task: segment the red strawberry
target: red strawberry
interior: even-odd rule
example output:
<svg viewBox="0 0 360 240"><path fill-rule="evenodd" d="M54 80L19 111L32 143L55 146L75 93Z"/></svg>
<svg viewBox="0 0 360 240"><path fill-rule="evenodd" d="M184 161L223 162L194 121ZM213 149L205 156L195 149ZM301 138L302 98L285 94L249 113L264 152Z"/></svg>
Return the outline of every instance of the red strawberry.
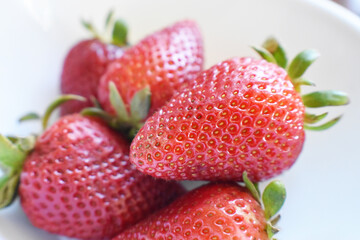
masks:
<svg viewBox="0 0 360 240"><path fill-rule="evenodd" d="M156 180L139 172L129 161L128 153L129 145L116 133L111 130L101 121L94 118L74 114L63 117L48 129L37 139L35 147L25 160L21 174L19 192L23 209L33 225L50 232L62 235L84 239L107 239L115 235L171 201L183 192L183 188L176 183ZM8 139L0 136L0 155L8 157L1 159L1 166L8 164L7 178L13 179L0 186L0 205L5 206L9 204L12 198L10 194L17 184L17 178L20 174L21 162L25 155L18 149L21 148L20 141L12 144ZM13 156L11 166L9 157ZM16 153L9 154L12 150Z"/></svg>
<svg viewBox="0 0 360 240"><path fill-rule="evenodd" d="M110 102L109 97L109 83L113 82L120 94L128 111L130 108L130 103L136 92L148 86L150 87L151 93L151 106L149 112L149 116L157 109L166 103L179 88L185 83L192 79L201 71L203 63L203 54L202 41L199 30L194 22L188 21L182 21L149 36L144 39L136 45L127 50L122 57L111 64L106 72L101 79L98 95L102 107L108 112L115 115L115 111Z"/></svg>
<svg viewBox="0 0 360 240"><path fill-rule="evenodd" d="M64 115L78 112L84 108L92 106L92 97L97 97L97 91L101 75L104 73L109 63L122 56L124 49L120 47L126 44L126 34L124 37L123 35L124 41L113 41L110 43L100 37L89 23L84 23L87 28L94 33L95 37L94 39L85 40L81 41L74 46L72 48L68 53L65 59L61 76L61 93L66 94L74 94L83 96L87 98L87 102L72 101L68 102L61 106L61 115ZM120 23L116 22L114 30L115 33L113 37L120 32L116 29L121 28Z"/></svg>
<svg viewBox="0 0 360 240"><path fill-rule="evenodd" d="M238 240L249 240L251 239L264 240L272 239L273 232L270 230L276 230L271 224L266 222L272 217L267 217L261 206L246 188L240 186L235 183L213 183L194 190L180 198L167 207L123 232L112 240L138 240L173 239L180 240L185 239ZM285 191L280 183L272 183L272 188L275 188L281 192L276 192L281 199L275 204L277 208L269 207L274 215L279 210L283 203L285 196Z"/></svg>
<svg viewBox="0 0 360 240"><path fill-rule="evenodd" d="M245 170L249 173L249 178L256 182L271 178L281 173L292 166L302 150L304 139L304 122L311 123L320 120L323 116L305 114L304 102L308 107L346 104L349 100L343 93L327 91L313 93L302 96L295 90L305 81L300 78L304 71L317 56L313 51L304 51L298 55L289 67L289 75L281 67L263 60L258 60L251 58L236 58L225 61L218 64L200 74L189 87L178 93L164 106L149 119L138 133L132 144L130 158L140 171L162 179L223 180L239 180ZM326 128L337 122L337 118L319 127L305 127L316 129Z"/></svg>
<svg viewBox="0 0 360 240"><path fill-rule="evenodd" d="M61 108L61 115L64 115L78 112L84 108L92 106L91 97L97 97L97 91L101 75L104 73L109 63L118 58L123 54L123 49L114 45L104 43L97 39L92 39L90 40L85 40L80 42L73 47L67 55L63 67L61 78L61 92L64 94L75 94L83 96L87 98L87 102L71 101L64 104Z"/></svg>

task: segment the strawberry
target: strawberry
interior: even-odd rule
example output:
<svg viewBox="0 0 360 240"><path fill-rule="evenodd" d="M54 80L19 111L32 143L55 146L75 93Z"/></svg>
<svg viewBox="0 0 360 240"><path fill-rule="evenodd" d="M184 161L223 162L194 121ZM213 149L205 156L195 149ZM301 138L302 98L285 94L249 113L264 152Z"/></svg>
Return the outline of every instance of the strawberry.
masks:
<svg viewBox="0 0 360 240"><path fill-rule="evenodd" d="M203 72L186 88L174 95L172 99L150 118L136 136L131 146L130 160L136 165L139 170L147 174L164 179L191 180L241 180L242 172L247 171L250 179L257 182L271 178L278 175L292 166L298 157L302 149L305 137L304 128L319 130L325 129L335 124L339 119L338 117L320 126L309 125L319 121L326 115L305 114L305 107L317 107L348 104L348 99L344 93L333 91L318 92L300 95L300 85L311 83L304 80L302 76L306 69L319 55L313 50L307 50L297 55L288 68L288 73L281 67L272 62L278 61L283 64L285 60L278 47L274 50L272 45L270 51L264 48L256 48L259 53L271 62L248 57L242 58L234 58L220 63Z"/></svg>
<svg viewBox="0 0 360 240"><path fill-rule="evenodd" d="M83 96L87 98L87 102L72 101L68 102L61 106L61 115L64 115L78 112L86 107L91 107L93 104L91 98L97 98L97 90L101 76L105 71L108 65L113 61L121 57L124 51L123 47L126 43L126 30L123 24L119 21L117 21L114 26L113 33L113 39L110 43L98 34L94 28L90 23L84 22L85 27L89 29L93 34L95 38L81 41L71 48L66 57L63 66L61 77L61 93L66 94L75 94ZM110 13L107 22L107 28L109 28L112 17L112 13ZM122 40L118 40L118 35L122 36Z"/></svg>
<svg viewBox="0 0 360 240"><path fill-rule="evenodd" d="M8 174L0 179L0 205L5 206L11 203L13 193L20 175L19 193L23 210L33 225L52 233L83 239L108 239L140 220L155 210L167 204L183 192L183 188L176 183L157 180L141 173L129 162L129 144L119 135L98 119L77 114L72 114L61 118L37 138L34 148L27 156L23 149L29 150L29 144L24 144L22 139L12 142L0 135L0 152L1 166L5 166Z"/></svg>
<svg viewBox="0 0 360 240"><path fill-rule="evenodd" d="M179 240L184 239L239 240L255 239L259 240L272 239L273 234L278 230L273 226L280 217L271 217L282 207L285 197L285 190L280 182L276 181L269 184L264 192L263 199L265 207L265 212L258 201L246 188L234 183L213 183L203 186L188 193L175 201L167 207L154 214L112 239L115 240L130 240L175 239ZM275 195L279 199L274 199Z"/></svg>
<svg viewBox="0 0 360 240"><path fill-rule="evenodd" d="M135 94L148 86L151 93L151 105L149 109L142 118L149 116L156 110L166 103L180 87L191 80L201 71L203 63L203 49L201 35L195 23L191 21L182 21L153 34L147 37L134 46L128 49L121 58L113 62L102 77L98 91L99 101L104 110L113 115L119 110L114 109L109 99L109 82L114 84L126 107L127 111L132 112L131 107ZM136 119L131 119L126 123L133 123L144 119L133 117Z"/></svg>

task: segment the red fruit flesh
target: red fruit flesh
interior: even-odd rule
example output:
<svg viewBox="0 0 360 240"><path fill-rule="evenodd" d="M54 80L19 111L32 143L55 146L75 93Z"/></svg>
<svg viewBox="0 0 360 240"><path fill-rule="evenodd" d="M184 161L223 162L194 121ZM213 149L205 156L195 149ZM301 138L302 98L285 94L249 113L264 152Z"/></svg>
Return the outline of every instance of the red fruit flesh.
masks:
<svg viewBox="0 0 360 240"><path fill-rule="evenodd" d="M189 87L178 93L163 107L148 120L132 142L130 158L139 170L147 174L164 179L191 180L236 180L241 181L243 171L247 171L250 179L255 182L265 180L278 175L292 166L301 151L305 137L303 128L304 108L301 97L295 90L287 75L285 70L263 60L257 60L250 58L235 58L218 64L199 75Z"/></svg>
<svg viewBox="0 0 360 240"><path fill-rule="evenodd" d="M203 56L202 41L200 33L195 23L190 21L182 21L149 36L130 49L129 48L120 59L111 64L101 80L98 94L100 103L105 110L110 113L115 114L109 100L109 82L114 82L125 103L128 108L132 98L137 91L149 85L152 95L151 102L150 115L161 106L163 106L182 85L192 79L201 71L203 62Z"/></svg>
<svg viewBox="0 0 360 240"><path fill-rule="evenodd" d="M261 207L246 189L235 184L220 183L222 184L210 184L197 189L180 198L164 209L156 213L120 234L112 240L139 240L172 239L177 240L189 239L230 240L262 240L269 239L266 232L266 222L264 217L264 213Z"/></svg>
<svg viewBox="0 0 360 240"><path fill-rule="evenodd" d="M62 235L84 239L107 239L122 231L125 227L130 226L157 209L165 205L182 193L183 189L176 183L156 180L137 171L128 159L128 144L120 137L101 122L92 118L84 117L76 114L64 117L47 130L37 141L35 148L25 161L19 189L22 207L33 225L50 232Z"/></svg>
<svg viewBox="0 0 360 240"><path fill-rule="evenodd" d="M88 102L70 101L61 106L61 115L64 115L78 112L85 108L93 105L90 99L92 96L97 98L97 91L101 75L104 73L109 63L118 58L123 54L123 50L116 46L104 43L96 39L81 41L72 48L66 57L63 67L61 78L61 93L66 94L74 94L83 96L87 98Z"/></svg>

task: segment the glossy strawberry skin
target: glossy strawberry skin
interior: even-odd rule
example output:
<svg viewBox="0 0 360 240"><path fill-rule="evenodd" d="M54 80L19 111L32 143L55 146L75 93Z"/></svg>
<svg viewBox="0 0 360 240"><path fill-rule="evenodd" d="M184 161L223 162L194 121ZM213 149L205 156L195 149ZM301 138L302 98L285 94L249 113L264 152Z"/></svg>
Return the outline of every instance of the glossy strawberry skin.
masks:
<svg viewBox="0 0 360 240"><path fill-rule="evenodd" d="M74 114L63 117L46 131L37 141L35 148L25 161L19 189L22 207L33 225L50 232L62 235L84 239L109 239L126 227L135 223L155 210L167 204L183 191L182 187L175 183L156 180L137 171L129 161L128 156L128 144L119 136L98 120Z"/></svg>
<svg viewBox="0 0 360 240"><path fill-rule="evenodd" d="M242 180L242 173L246 170L250 179L256 182L268 179L278 175L292 166L301 151L305 137L303 128L304 108L300 95L295 91L285 71L275 65L262 60L257 60L250 58L235 58L218 64L202 73L194 80L194 84L175 95L170 101L150 118L139 132L132 143L130 157L139 170L153 176L166 179L189 180Z"/></svg>
<svg viewBox="0 0 360 240"><path fill-rule="evenodd" d="M61 76L61 93L66 94L74 94L83 96L87 98L88 102L70 101L61 106L61 115L76 113L82 110L83 108L92 106L91 97L97 97L97 91L101 75L104 73L109 63L123 55L123 49L114 45L104 43L96 39L92 39L90 40L85 40L78 43L70 50L65 59Z"/></svg>
<svg viewBox="0 0 360 240"><path fill-rule="evenodd" d="M136 225L128 229L112 240L131 240L174 239L178 240L189 239L234 240L248 240L252 239L261 240L269 239L266 233L266 222L263 211L258 203L245 188L241 187L234 183L220 183L206 185L192 191L177 200L165 208L145 219Z"/></svg>
<svg viewBox="0 0 360 240"><path fill-rule="evenodd" d="M152 94L149 116L157 109L166 103L179 88L185 83L191 80L202 70L203 60L203 49L201 36L196 24L190 21L182 21L149 36L144 39L134 46L128 49L121 58L115 61L111 64L101 80L98 94L101 105L108 112L114 114L114 110L111 105L109 99L109 82L114 82L125 103L128 108L134 94L139 90L149 86Z"/></svg>

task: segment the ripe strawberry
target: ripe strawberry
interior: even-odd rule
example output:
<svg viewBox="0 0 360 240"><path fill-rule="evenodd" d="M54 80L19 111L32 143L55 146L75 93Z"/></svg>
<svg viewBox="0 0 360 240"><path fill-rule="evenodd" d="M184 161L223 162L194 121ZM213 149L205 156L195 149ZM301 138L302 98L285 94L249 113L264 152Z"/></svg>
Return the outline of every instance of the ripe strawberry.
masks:
<svg viewBox="0 0 360 240"><path fill-rule="evenodd" d="M333 91L317 92L301 96L296 90L300 84L306 83L301 77L305 70L318 55L313 51L306 50L298 55L289 66L289 74L282 68L266 61L249 58L235 58L222 62L203 72L185 89L178 93L164 106L149 119L138 133L132 144L130 158L140 171L153 176L165 179L190 180L240 180L243 172L247 171L250 179L257 182L271 178L278 175L292 166L302 150L305 136L304 129L304 123L313 123L323 118L324 114L320 116L305 114L305 106L314 107L345 104L349 101L343 93ZM331 126L340 119L337 118L323 125L315 127L306 125L309 129L321 130ZM261 53L268 59L274 56L264 49Z"/></svg>
<svg viewBox="0 0 360 240"><path fill-rule="evenodd" d="M124 51L121 47L126 44L126 33L123 37L124 41L114 41L114 37L120 34L120 35L127 31L121 27L121 23L115 22L113 41L110 43L98 35L90 23L84 23L87 28L94 33L94 39L85 40L81 41L71 48L66 57L63 66L61 77L61 93L66 94L74 94L83 96L87 98L87 102L70 101L61 106L61 115L64 115L78 112L84 108L93 106L92 97L97 98L97 91L101 75L104 73L108 65L113 61L121 57ZM108 25L111 23L109 18ZM123 29L120 32L119 28Z"/></svg>
<svg viewBox="0 0 360 240"><path fill-rule="evenodd" d="M85 40L80 42L73 47L67 55L64 63L61 78L61 92L64 94L75 94L83 96L87 98L87 102L71 101L64 104L61 108L61 115L64 115L78 112L84 108L92 106L91 97L97 97L97 91L101 75L104 73L109 63L118 58L123 54L123 49L114 45L104 43L97 39L92 39L90 40Z"/></svg>
<svg viewBox="0 0 360 240"><path fill-rule="evenodd" d="M128 49L121 58L113 62L109 67L101 79L98 95L101 106L108 112L114 115L116 111L112 106L109 99L109 83L113 81L126 107L128 112L135 93L146 87L150 87L151 95L151 105L148 116L147 112L144 117L149 116L156 110L167 102L178 89L185 83L192 79L201 71L203 63L203 49L201 35L195 23L190 21L182 21L153 34L147 37L134 46Z"/></svg>
<svg viewBox="0 0 360 240"><path fill-rule="evenodd" d="M8 157L1 159L1 166L7 166L7 175L4 180L11 179L3 185L2 180L0 186L0 204L4 206L8 205L12 198L11 193L17 185L17 179L21 174L19 192L23 209L33 225L52 233L83 239L108 239L140 220L157 209L167 204L183 192L183 188L176 183L157 180L141 173L129 162L128 152L130 147L119 135L111 130L101 121L97 119L76 114L72 114L63 117L43 133L37 140L34 148L24 161L22 172L20 171L25 155L21 150L19 142L13 143L0 135L0 155ZM9 154L10 150L16 153ZM9 165L10 159L13 163Z"/></svg>
<svg viewBox="0 0 360 240"><path fill-rule="evenodd" d="M240 186L235 183L212 183L194 190L178 199L167 207L154 214L132 227L123 232L112 240L132 240L173 239L180 240L184 239L239 240L255 239L259 240L272 239L273 231L277 229L273 227L269 216L267 216L259 203L250 193L246 188ZM282 185L278 182L273 182L271 187L281 191L275 193L281 198L276 204L276 209L271 206L267 206L273 215L279 210L283 203L285 198L285 191Z"/></svg>

